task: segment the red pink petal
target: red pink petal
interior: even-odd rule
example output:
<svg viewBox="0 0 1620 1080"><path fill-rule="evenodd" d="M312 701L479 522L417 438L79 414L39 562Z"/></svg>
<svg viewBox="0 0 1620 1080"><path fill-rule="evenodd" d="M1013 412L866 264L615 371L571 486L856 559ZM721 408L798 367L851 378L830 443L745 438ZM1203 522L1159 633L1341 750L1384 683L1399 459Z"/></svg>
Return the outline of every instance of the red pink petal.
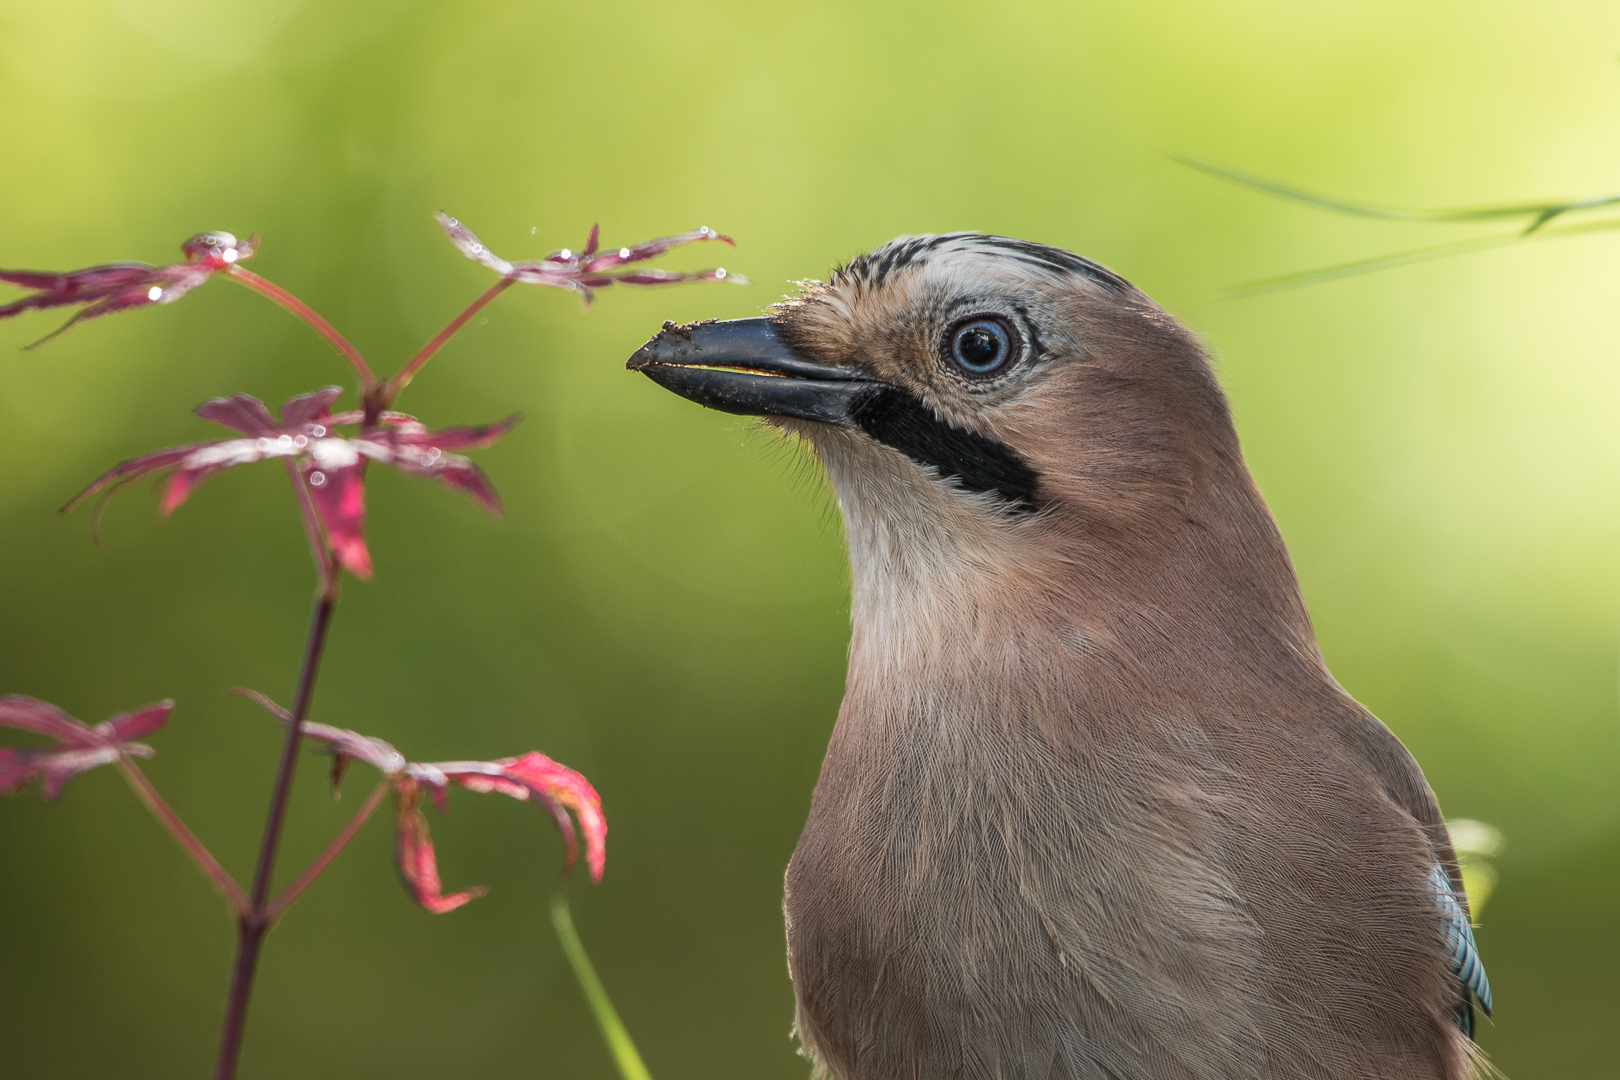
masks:
<svg viewBox="0 0 1620 1080"><path fill-rule="evenodd" d="M448 895L443 894L428 823L420 808L420 789L413 781L401 780L396 783L395 793L396 813L396 859L398 870L407 890L422 907L434 914L445 914L488 892L486 887L479 886Z"/></svg>
<svg viewBox="0 0 1620 1080"><path fill-rule="evenodd" d="M512 272L512 264L494 255L479 239L473 232L456 219L440 212L434 215L453 245L468 258L479 262L504 277Z"/></svg>
<svg viewBox="0 0 1620 1080"><path fill-rule="evenodd" d="M357 463L359 456L346 440L328 439L312 443L312 451L325 444L341 444L328 447L325 454L314 453L305 466L303 474L333 556L343 568L363 580L373 577L373 566L363 534L365 509L363 476Z"/></svg>
<svg viewBox="0 0 1620 1080"><path fill-rule="evenodd" d="M280 426L260 399L247 394L237 394L229 397L215 398L197 407L194 411L200 417L249 435L259 436L277 432Z"/></svg>
<svg viewBox="0 0 1620 1080"><path fill-rule="evenodd" d="M120 714L94 727L83 724L56 707L33 698L10 696L0 699L0 725L44 735L57 741L60 746L37 748L0 747L0 792L13 792L37 777L41 780L42 793L47 800L56 799L69 779L93 768L116 761L122 756L152 757L152 748L129 740L150 734L163 726L174 704L167 700L129 714Z"/></svg>

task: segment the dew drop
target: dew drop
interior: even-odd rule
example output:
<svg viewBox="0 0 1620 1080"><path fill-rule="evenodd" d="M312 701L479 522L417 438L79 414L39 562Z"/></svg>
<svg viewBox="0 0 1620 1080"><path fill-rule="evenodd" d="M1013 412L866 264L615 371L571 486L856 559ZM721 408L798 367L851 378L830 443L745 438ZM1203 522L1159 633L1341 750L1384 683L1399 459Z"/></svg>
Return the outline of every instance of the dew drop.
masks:
<svg viewBox="0 0 1620 1080"><path fill-rule="evenodd" d="M163 295L163 290L158 286L154 286L149 289L147 294L149 301L154 302L160 301Z"/></svg>
<svg viewBox="0 0 1620 1080"><path fill-rule="evenodd" d="M221 258L225 263L230 264L236 262L239 257L238 249L232 248L227 248L221 254Z"/></svg>
<svg viewBox="0 0 1620 1080"><path fill-rule="evenodd" d="M715 276L716 280L724 280L727 275L727 271L723 268L717 268L715 271Z"/></svg>
<svg viewBox="0 0 1620 1080"><path fill-rule="evenodd" d="M295 449L302 450L308 446L308 438L303 435L299 435L292 438L292 444Z"/></svg>
<svg viewBox="0 0 1620 1080"><path fill-rule="evenodd" d="M311 435L316 438L324 437L327 433L327 429L322 425L316 424L310 426Z"/></svg>
<svg viewBox="0 0 1620 1080"><path fill-rule="evenodd" d="M273 445L270 439L266 438L259 438L255 440L255 446L260 454L267 453L272 449Z"/></svg>
<svg viewBox="0 0 1620 1080"><path fill-rule="evenodd" d="M570 259L574 256L570 249L562 249L559 253L559 257L564 260Z"/></svg>
<svg viewBox="0 0 1620 1080"><path fill-rule="evenodd" d="M631 253L630 249L622 247L619 251L619 258L628 259Z"/></svg>
<svg viewBox="0 0 1620 1080"><path fill-rule="evenodd" d="M315 487L321 487L325 485L327 477L323 472L317 470L311 472L308 479L310 486Z"/></svg>
<svg viewBox="0 0 1620 1080"><path fill-rule="evenodd" d="M291 436L283 434L276 439L277 445L283 451L290 449L293 445L293 440Z"/></svg>

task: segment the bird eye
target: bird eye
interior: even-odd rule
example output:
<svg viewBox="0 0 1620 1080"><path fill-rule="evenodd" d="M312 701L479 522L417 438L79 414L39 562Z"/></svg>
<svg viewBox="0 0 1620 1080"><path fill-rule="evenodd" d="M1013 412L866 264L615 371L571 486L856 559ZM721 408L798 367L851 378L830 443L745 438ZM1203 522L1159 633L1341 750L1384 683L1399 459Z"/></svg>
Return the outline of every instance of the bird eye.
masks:
<svg viewBox="0 0 1620 1080"><path fill-rule="evenodd" d="M999 318L976 318L960 324L953 332L950 339L950 358L964 373L977 377L987 376L998 372L1008 364L1013 354L1013 338L1006 324Z"/></svg>

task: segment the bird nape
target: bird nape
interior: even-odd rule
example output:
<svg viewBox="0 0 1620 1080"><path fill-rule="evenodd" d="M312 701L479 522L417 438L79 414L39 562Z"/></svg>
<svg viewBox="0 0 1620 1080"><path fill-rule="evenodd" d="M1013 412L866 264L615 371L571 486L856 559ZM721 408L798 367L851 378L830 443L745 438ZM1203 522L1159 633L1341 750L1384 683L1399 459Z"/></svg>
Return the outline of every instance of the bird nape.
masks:
<svg viewBox="0 0 1620 1080"><path fill-rule="evenodd" d="M756 319L667 326L627 363L669 390L713 409L759 416L803 441L823 463L843 516L853 578L852 635L845 695L788 878L785 911L799 1040L820 1071L843 1080L955 1077L1128 1080L1460 1080L1487 1069L1472 1041L1473 1001L1491 1011L1456 862L1433 793L1400 741L1338 685L1322 660L1284 543L1244 464L1225 398L1195 337L1143 294L1106 268L1057 248L999 237L960 233L899 239L855 260Z"/></svg>

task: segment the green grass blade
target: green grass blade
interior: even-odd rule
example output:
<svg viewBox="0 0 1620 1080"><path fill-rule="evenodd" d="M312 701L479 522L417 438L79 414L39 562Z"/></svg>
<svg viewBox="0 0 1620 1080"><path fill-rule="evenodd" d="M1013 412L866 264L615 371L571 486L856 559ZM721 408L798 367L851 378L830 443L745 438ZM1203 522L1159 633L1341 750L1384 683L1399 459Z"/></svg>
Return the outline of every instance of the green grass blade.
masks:
<svg viewBox="0 0 1620 1080"><path fill-rule="evenodd" d="M559 890L552 898L550 910L552 923L582 991L623 1080L653 1080L616 1011L587 954L574 926L565 894Z"/></svg>
<svg viewBox="0 0 1620 1080"><path fill-rule="evenodd" d="M1513 244L1525 241L1620 228L1620 217L1571 225L1540 228L1532 233L1522 232L1469 239L1312 270L1281 275L1244 284L1218 294L1222 299L1243 298L1330 281L1416 262Z"/></svg>
<svg viewBox="0 0 1620 1080"><path fill-rule="evenodd" d="M1311 192L1190 156L1169 152L1172 159L1195 170L1280 197L1318 208L1351 215L1387 220L1423 222L1461 222L1495 220L1523 217L1532 219L1525 232L1536 232L1548 222L1564 214L1608 206L1620 203L1620 194L1607 194L1580 200L1543 202L1428 210L1414 210L1366 204Z"/></svg>
<svg viewBox="0 0 1620 1080"><path fill-rule="evenodd" d="M1393 220L1428 220L1426 212L1368 205L1317 194L1200 159L1172 152L1167 155L1180 163L1201 172L1283 198L1319 208L1359 216Z"/></svg>

